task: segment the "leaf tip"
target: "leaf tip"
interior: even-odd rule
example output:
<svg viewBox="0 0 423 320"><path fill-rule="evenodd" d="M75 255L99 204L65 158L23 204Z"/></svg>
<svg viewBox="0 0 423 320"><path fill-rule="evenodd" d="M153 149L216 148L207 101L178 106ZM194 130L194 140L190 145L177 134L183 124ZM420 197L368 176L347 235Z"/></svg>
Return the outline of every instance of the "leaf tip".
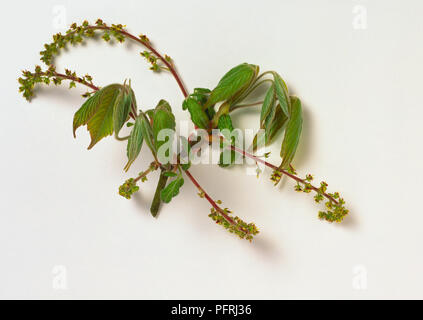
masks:
<svg viewBox="0 0 423 320"><path fill-rule="evenodd" d="M93 146L97 143L94 141L92 141L88 147L87 150L89 150L93 148Z"/></svg>

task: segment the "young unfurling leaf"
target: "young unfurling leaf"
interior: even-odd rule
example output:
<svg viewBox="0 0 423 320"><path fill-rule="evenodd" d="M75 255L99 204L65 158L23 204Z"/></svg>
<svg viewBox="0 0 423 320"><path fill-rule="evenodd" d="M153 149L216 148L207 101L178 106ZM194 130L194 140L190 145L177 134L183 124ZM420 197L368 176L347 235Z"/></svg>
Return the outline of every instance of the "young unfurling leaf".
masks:
<svg viewBox="0 0 423 320"><path fill-rule="evenodd" d="M193 98L192 97L188 97L183 103L186 107L190 113L192 122L199 128L203 129L207 129L209 125L209 119L206 113L203 109L201 105Z"/></svg>
<svg viewBox="0 0 423 320"><path fill-rule="evenodd" d="M194 99L195 100L201 105L203 106L206 103L211 92L212 91L206 88L194 88L194 93L190 94L189 97ZM184 111L185 110L186 110L188 106L184 103L182 107Z"/></svg>
<svg viewBox="0 0 423 320"><path fill-rule="evenodd" d="M85 101L85 102L77 112L75 113L73 121L73 128L74 138L76 135L76 129L81 126L87 124L92 117L98 110L102 105L108 105L113 102L116 97L116 92L119 93L122 85L118 84L114 84L107 86L98 91Z"/></svg>
<svg viewBox="0 0 423 320"><path fill-rule="evenodd" d="M283 111L288 118L290 115L290 104L291 104L287 87L284 81L281 77L280 75L273 71L275 89L277 97L278 97L279 103Z"/></svg>
<svg viewBox="0 0 423 320"><path fill-rule="evenodd" d="M230 114L225 114L221 116L220 115L218 122L218 127L220 131L224 136L228 142L233 143L235 138L229 134L234 130L231 118L229 115Z"/></svg>
<svg viewBox="0 0 423 320"><path fill-rule="evenodd" d="M218 123L218 127L225 139L224 143L221 146L225 148L221 152L218 165L221 167L227 167L233 164L238 159L239 155L234 151L227 147L236 143L237 136L232 133L239 133L234 130L231 118L228 114L223 114L225 115L220 116Z"/></svg>
<svg viewBox="0 0 423 320"><path fill-rule="evenodd" d="M179 159L181 168L184 170L188 170L190 168L191 164L191 147L189 141L185 137L181 136L179 138L180 148Z"/></svg>
<svg viewBox="0 0 423 320"><path fill-rule="evenodd" d="M208 100L205 105L205 109L206 108L218 102L230 99L237 95L248 87L257 74L259 69L258 66L244 63L233 68L225 74L216 87L212 91Z"/></svg>
<svg viewBox="0 0 423 320"><path fill-rule="evenodd" d="M184 180L182 176L178 176L178 177L167 185L161 192L161 198L163 202L168 203L172 200L171 199L179 194L179 190L182 186L184 184Z"/></svg>
<svg viewBox="0 0 423 320"><path fill-rule="evenodd" d="M301 102L299 98L293 96L290 97L291 101L291 114L286 126L285 134L282 145L280 155L283 159L280 168L284 169L288 168L295 154L299 141L302 129L302 111Z"/></svg>
<svg viewBox="0 0 423 320"><path fill-rule="evenodd" d="M125 90L121 90L117 97L114 105L113 116L113 123L114 131L117 138L119 136L118 135L125 122L128 120L129 112L131 107L132 101L132 95L128 93L125 92Z"/></svg>
<svg viewBox="0 0 423 320"><path fill-rule="evenodd" d="M211 90L207 88L194 88L194 94L202 95L206 97L208 95L211 93Z"/></svg>
<svg viewBox="0 0 423 320"><path fill-rule="evenodd" d="M131 87L129 81L129 85L124 84L115 102L113 114L113 123L114 131L117 138L121 129L127 120L128 120L131 109L137 110L137 106L134 92Z"/></svg>
<svg viewBox="0 0 423 320"><path fill-rule="evenodd" d="M144 113L141 113L138 117L141 123L140 122L140 127L143 138L150 149L152 151L153 155L156 155L157 151L155 148L154 141L154 136L152 128L149 121Z"/></svg>
<svg viewBox="0 0 423 320"><path fill-rule="evenodd" d="M161 201L161 194L162 190L166 187L166 185L168 178L165 174L166 171L162 169L159 178L156 188L155 192L150 209L150 211L153 217L156 217L158 213L160 207Z"/></svg>
<svg viewBox="0 0 423 320"><path fill-rule="evenodd" d="M265 119L263 127L264 131L263 130L256 134L251 145L250 149L256 150L258 147L267 146L272 143L275 137L283 128L286 124L288 119L279 105L273 105L274 112L271 112Z"/></svg>
<svg viewBox="0 0 423 320"><path fill-rule="evenodd" d="M153 122L154 115L155 109L149 109L144 112L148 117L151 123Z"/></svg>
<svg viewBox="0 0 423 320"><path fill-rule="evenodd" d="M286 115L284 114L279 105L277 105L275 114L271 122L270 123L266 123L266 129L265 129L267 136L266 141L266 145L269 145L273 140L276 135L286 124L288 119Z"/></svg>
<svg viewBox="0 0 423 320"><path fill-rule="evenodd" d="M229 167L230 165L234 164L236 160L239 155L234 151L230 149L224 149L220 154L218 165L223 168Z"/></svg>
<svg viewBox="0 0 423 320"><path fill-rule="evenodd" d="M155 148L156 152L166 142L157 138L161 130L168 129L175 130L176 123L175 122L175 118L171 111L170 106L165 100L161 100L155 109L153 125L153 133Z"/></svg>
<svg viewBox="0 0 423 320"><path fill-rule="evenodd" d="M121 87L110 87L105 88L102 94L100 102L96 111L88 121L87 124L87 129L90 133L91 138L91 142L88 149L90 149L99 141L105 136L112 135L113 131L113 110L115 100L119 93Z"/></svg>
<svg viewBox="0 0 423 320"><path fill-rule="evenodd" d="M275 94L275 86L273 83L269 88L264 99L262 106L260 117L260 128L265 128L265 122L268 116L272 111L274 108L276 99Z"/></svg>
<svg viewBox="0 0 423 320"><path fill-rule="evenodd" d="M222 130L227 129L231 132L234 130L231 118L229 114L225 114L221 116L220 115L218 122L218 126L219 130Z"/></svg>
<svg viewBox="0 0 423 320"><path fill-rule="evenodd" d="M122 85L118 84L112 84L101 89L96 94L89 98L75 114L73 124L74 135L77 128L82 125L86 124L91 137L91 142L88 148L89 150L101 139L113 133L113 114L115 101L122 89Z"/></svg>
<svg viewBox="0 0 423 320"><path fill-rule="evenodd" d="M161 99L157 105L155 109L161 108L165 108L168 112L172 113L172 110L170 105L166 100L162 99Z"/></svg>
<svg viewBox="0 0 423 320"><path fill-rule="evenodd" d="M167 177L173 177L177 176L177 173L176 173L172 171L167 171L163 173L165 174L164 175Z"/></svg>
<svg viewBox="0 0 423 320"><path fill-rule="evenodd" d="M76 129L83 125L86 125L88 121L92 116L96 110L100 101L102 95L101 90L100 90L87 99L77 112L75 114L73 120L73 134L76 139Z"/></svg>
<svg viewBox="0 0 423 320"><path fill-rule="evenodd" d="M125 167L124 168L125 171L127 171L138 156L140 152L143 143L142 120L143 115L140 115L136 120L131 132L127 145L127 153L128 161Z"/></svg>
<svg viewBox="0 0 423 320"><path fill-rule="evenodd" d="M211 105L204 109L204 105L205 105L211 92L209 89L203 88L194 88L194 93L190 94L184 101L182 105L182 109L184 110L189 109L188 106L193 103L188 100L193 100L201 106L208 118L207 121L212 119L215 113L214 105ZM202 123L206 121L200 119ZM200 117L203 118L203 116Z"/></svg>

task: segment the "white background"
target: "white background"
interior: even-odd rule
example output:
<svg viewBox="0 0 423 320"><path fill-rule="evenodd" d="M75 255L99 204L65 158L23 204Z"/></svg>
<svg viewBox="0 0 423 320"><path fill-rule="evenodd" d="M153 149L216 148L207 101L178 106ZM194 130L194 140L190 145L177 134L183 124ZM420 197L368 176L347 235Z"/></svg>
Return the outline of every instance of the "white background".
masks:
<svg viewBox="0 0 423 320"><path fill-rule="evenodd" d="M2 9L1 90L0 294L1 298L254 298L265 299L306 298L422 298L422 169L422 18L422 1L162 1L63 1L13 1ZM193 166L192 172L207 191L248 221L255 221L261 232L253 243L237 239L208 219L209 203L198 197L192 184L187 179L179 197L162 208L158 219L151 218L148 210L158 175L152 175L136 197L129 201L117 195L117 188L126 179L144 169L151 160L147 151L133 166L128 174L123 173L126 145L109 137L88 152L89 136L83 127L74 140L71 128L73 114L83 101L80 95L86 89L40 88L32 103L27 103L16 90L20 70L40 63L38 53L54 33L65 30L61 20L63 11L67 24L101 17L105 22L126 24L129 32L147 34L157 48L173 58L188 87L213 87L227 70L242 62L258 64L262 70L276 69L287 81L290 91L302 98L304 110L304 131L294 164L300 174L312 173L329 183L329 189L343 193L352 214L339 226L317 220L318 207L310 195L294 193L292 181L284 181L277 189L271 185L268 171L259 179L247 174L245 167L226 170L208 166ZM138 53L141 49L135 43L111 46L101 42L92 42L61 55L56 61L60 70L66 67L92 75L99 86L131 78L140 108L153 107L161 97L170 101L179 121L188 117L181 109L182 95L171 76L153 74ZM258 109L234 115L235 124L242 127L258 128ZM367 12L366 28L357 30L357 13ZM57 277L66 278L66 288L57 286ZM280 136L274 147L275 160L280 143Z"/></svg>

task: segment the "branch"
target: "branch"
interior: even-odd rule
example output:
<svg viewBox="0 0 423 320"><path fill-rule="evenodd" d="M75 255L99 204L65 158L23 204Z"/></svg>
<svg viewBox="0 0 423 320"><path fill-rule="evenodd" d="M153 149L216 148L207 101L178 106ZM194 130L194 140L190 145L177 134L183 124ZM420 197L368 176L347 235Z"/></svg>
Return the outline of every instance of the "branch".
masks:
<svg viewBox="0 0 423 320"><path fill-rule="evenodd" d="M312 185L308 182L305 180L298 177L293 174L289 173L289 172L274 165L249 153L232 145L231 144L231 149L234 151L239 153L245 156L263 164L270 168L287 176L293 179L299 183L306 185L306 184L310 186L311 189L317 192L322 194L324 196L329 200L338 205L338 201L333 198L333 197L326 193L321 191L320 189Z"/></svg>
<svg viewBox="0 0 423 320"><path fill-rule="evenodd" d="M89 83L83 80L82 78L70 76L63 74L55 72L54 71L54 76L73 81L77 82L86 86L94 90L94 91L98 91L99 89L100 88L91 83ZM47 74L46 72L42 72L41 75L46 76L47 76Z"/></svg>
<svg viewBox="0 0 423 320"><path fill-rule="evenodd" d="M82 42L82 36L86 36L90 37L94 35L94 30L102 30L109 31L112 33L118 33L125 37L137 42L151 51L157 58L161 60L174 77L184 96L187 97L188 93L180 77L173 64L172 64L164 57L152 46L147 37L143 36L137 37L125 30L124 30L122 25L116 25L108 26L99 19L96 23L98 25L90 25L85 20L81 27L73 24L66 34L67 35L57 34L53 37L54 41L53 43L45 45L46 50L41 52L42 57L42 61L49 65L53 56L58 53L58 49L63 48L67 42L75 43ZM124 39L117 39L122 42Z"/></svg>
<svg viewBox="0 0 423 320"><path fill-rule="evenodd" d="M185 169L185 173L200 192L209 202L215 210L225 218L225 220L233 226L238 228L239 230L248 235L252 235L251 234L250 230L245 229L247 228L242 227L229 216L208 194L200 185L187 169L186 171Z"/></svg>

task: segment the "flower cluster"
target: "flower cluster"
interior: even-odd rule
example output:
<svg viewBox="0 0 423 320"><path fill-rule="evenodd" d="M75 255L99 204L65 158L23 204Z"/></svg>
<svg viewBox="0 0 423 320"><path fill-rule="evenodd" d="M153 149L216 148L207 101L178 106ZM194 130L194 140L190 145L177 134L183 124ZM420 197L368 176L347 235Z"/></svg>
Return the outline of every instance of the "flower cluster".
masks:
<svg viewBox="0 0 423 320"><path fill-rule="evenodd" d="M169 70L166 66L162 65L160 65L161 59L154 54L153 52L144 50L146 51L144 51L140 52L140 55L145 58L147 62L151 64L150 70L157 72L161 70L165 70L169 71ZM172 60L168 55L164 55L164 60L170 63L172 62ZM141 37L144 35L140 35L140 39Z"/></svg>
<svg viewBox="0 0 423 320"><path fill-rule="evenodd" d="M274 169L270 178L270 179L274 184L275 186L280 182L282 175L284 172L285 171L292 175L297 175L297 173L293 166L291 165L290 165L284 170L282 170L281 167ZM270 153L266 153L264 156L267 158L268 157Z"/></svg>
<svg viewBox="0 0 423 320"><path fill-rule="evenodd" d="M248 224L241 219L237 216L233 217L234 218L230 217L231 211L226 208L222 210L226 216L226 218L222 213L218 212L215 208L211 208L209 216L213 220L218 224L221 225L231 233L238 235L241 239L245 239L251 241L256 234L260 233L254 223L250 223ZM228 221L228 216L232 220Z"/></svg>
<svg viewBox="0 0 423 320"><path fill-rule="evenodd" d="M139 189L139 188L136 184L136 183L135 179L131 178L127 180L126 180L124 184L122 184L119 188L119 194L127 199L130 199L133 193L137 192Z"/></svg>
<svg viewBox="0 0 423 320"><path fill-rule="evenodd" d="M140 40L146 43L149 43L150 41L150 40L146 35L142 34L140 34L139 37Z"/></svg>
<svg viewBox="0 0 423 320"><path fill-rule="evenodd" d="M113 38L120 43L124 42L125 41L125 37L122 33L124 26L121 24L112 24L110 28L105 30L102 36L103 39L107 42L111 40ZM98 20L97 24L101 23L101 26L107 28L106 24L104 24L100 19L100 23Z"/></svg>
<svg viewBox="0 0 423 320"><path fill-rule="evenodd" d="M65 48L67 44L75 45L84 41L84 38L91 38L95 36L97 30L101 30L103 33L102 37L105 41L109 41L113 38L120 42L124 42L125 37L122 33L124 26L120 24L108 26L99 18L94 25L90 25L86 20L80 25L73 23L65 34L59 33L53 35L53 42L44 45L44 50L40 52L42 61L48 65L52 64L54 56L58 54L61 49Z"/></svg>
<svg viewBox="0 0 423 320"><path fill-rule="evenodd" d="M326 211L319 211L318 216L321 219L331 222L341 222L345 216L349 213L349 210L345 208L345 203L344 199L340 197L338 192L334 192L336 193L328 193L328 195L334 199L335 199L335 201L331 200L328 200L325 204L325 205L327 209Z"/></svg>
<svg viewBox="0 0 423 320"><path fill-rule="evenodd" d="M64 79L66 80L70 80L69 88L72 88L76 86L76 82L92 87L95 87L92 82L92 77L88 74L82 77L78 77L75 72L73 72L67 69L65 70L65 74L61 74L57 73L54 66L50 66L46 71L42 71L41 66L36 66L34 72L31 72L26 70L22 71L22 77L19 78L18 81L20 85L19 90L28 101L34 94L34 86L39 83L48 84L52 83L56 85L60 85ZM82 96L89 96L91 93L88 92Z"/></svg>
<svg viewBox="0 0 423 320"><path fill-rule="evenodd" d="M137 178L131 178L125 181L125 183L120 186L119 189L119 195L120 195L128 199L130 199L133 193L137 192L140 188L136 185L138 181L144 182L148 181L147 176L150 172L157 170L159 166L157 162L152 162L147 170L143 171L139 173Z"/></svg>
<svg viewBox="0 0 423 320"><path fill-rule="evenodd" d="M301 181L302 185L298 181L294 189L299 192L309 193L314 190L317 194L314 197L315 202L318 203L322 202L324 198L328 198L325 204L327 211L319 211L318 215L319 219L325 220L329 222L341 222L346 215L350 212L345 208L345 202L343 198L341 198L339 192L327 193L327 189L328 185L325 181L322 181L319 188L314 187L311 183L313 176L309 174Z"/></svg>
<svg viewBox="0 0 423 320"><path fill-rule="evenodd" d="M151 52L147 51L142 51L144 52L140 52L140 55L144 57L151 65L150 70L157 72L161 69L158 63L159 59Z"/></svg>
<svg viewBox="0 0 423 320"><path fill-rule="evenodd" d="M281 178L282 174L282 172L278 170L274 170L271 175L270 180L275 184L273 185L277 185L279 182Z"/></svg>

